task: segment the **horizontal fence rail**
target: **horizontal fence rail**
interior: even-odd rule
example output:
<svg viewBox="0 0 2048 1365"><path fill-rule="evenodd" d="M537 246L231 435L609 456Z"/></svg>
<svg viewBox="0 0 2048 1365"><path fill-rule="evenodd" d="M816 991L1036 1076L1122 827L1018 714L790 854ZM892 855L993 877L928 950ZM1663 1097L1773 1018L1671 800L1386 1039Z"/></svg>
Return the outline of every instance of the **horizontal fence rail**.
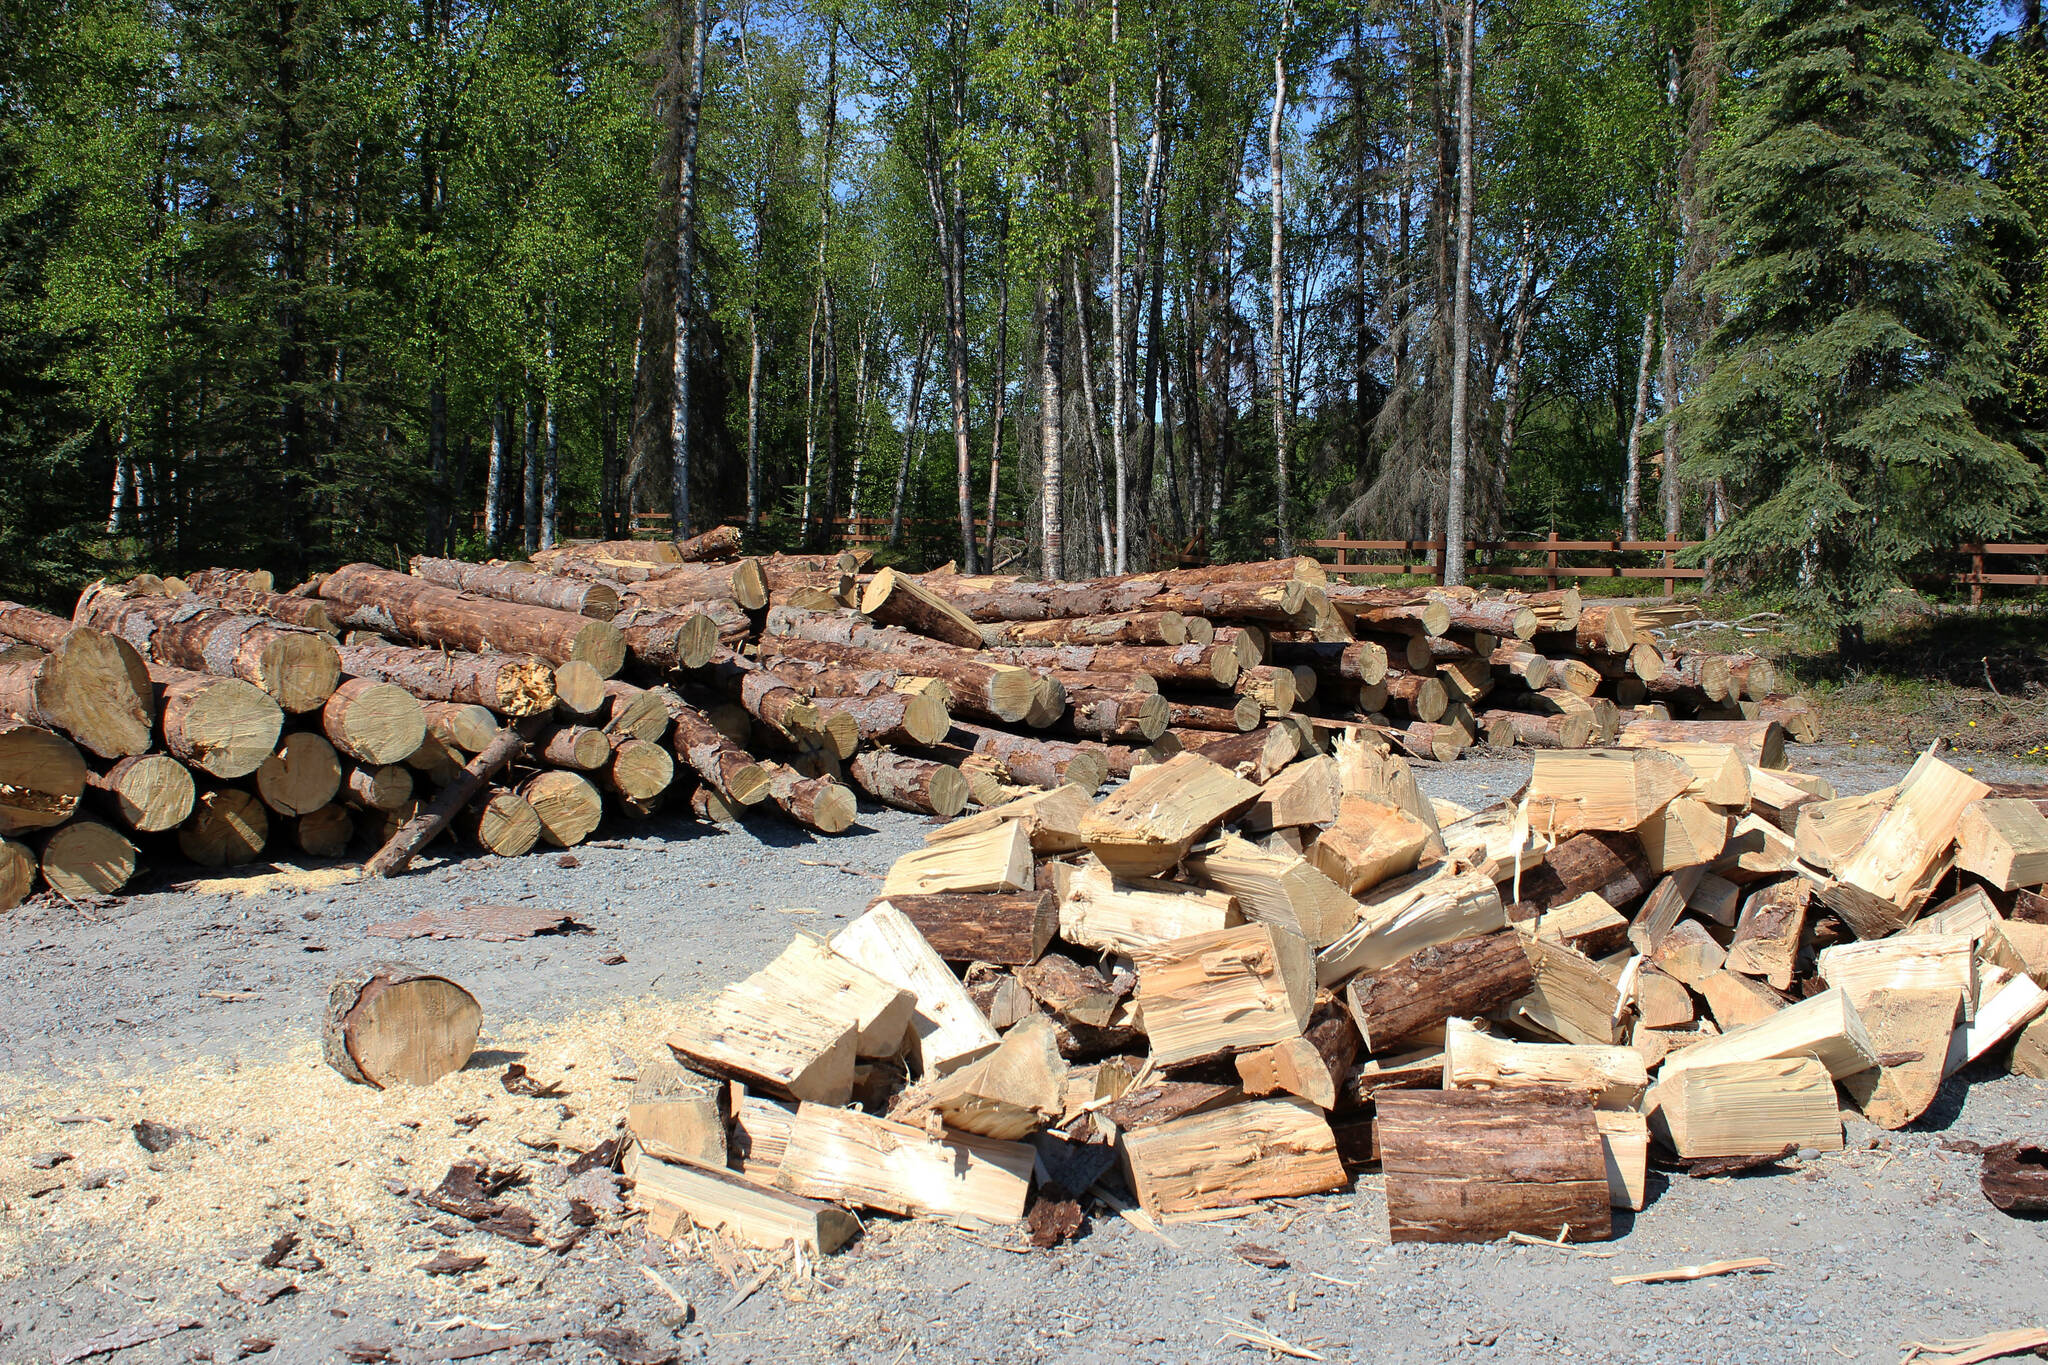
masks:
<svg viewBox="0 0 2048 1365"><path fill-rule="evenodd" d="M1553 590L1561 581L1594 578L1662 579L1665 596L1673 595L1680 581L1698 581L1707 577L1707 569L1679 567L1677 557L1705 542L1688 540L1564 540L1553 534L1541 540L1467 541L1468 571L1471 575L1540 578ZM1332 551L1328 569L1337 576L1422 576L1441 582L1443 540L1320 539L1295 542L1302 552ZM1948 553L1969 558L1969 569L1921 576L1923 582L1968 585L1972 605L1982 604L1984 587L2048 587L2048 573L1988 572L1987 558L2048 558L2048 544L1965 544ZM1611 562L1592 564L1562 562L1561 555L1609 555ZM1510 562L1488 557L1501 555L1542 556L1542 563ZM1658 555L1656 564L1618 562L1622 555ZM1349 557L1359 551L1381 556L1374 562L1355 562Z"/></svg>
<svg viewBox="0 0 2048 1365"><path fill-rule="evenodd" d="M1677 540L1562 540L1554 534L1542 540L1467 541L1467 571L1473 575L1542 578L1554 590L1565 579L1612 577L1662 579L1666 596L1674 594L1677 582L1704 579L1705 569L1678 567L1676 556L1702 542ZM1323 539L1296 542L1298 550L1335 552L1329 569L1339 576L1425 576L1441 583L1443 539L1430 540ZM1562 562L1561 554L1655 554L1661 558L1657 565L1610 563L1592 565ZM1541 564L1506 561L1494 555L1542 555ZM1383 557L1371 562L1354 562L1348 557L1355 552L1366 552Z"/></svg>

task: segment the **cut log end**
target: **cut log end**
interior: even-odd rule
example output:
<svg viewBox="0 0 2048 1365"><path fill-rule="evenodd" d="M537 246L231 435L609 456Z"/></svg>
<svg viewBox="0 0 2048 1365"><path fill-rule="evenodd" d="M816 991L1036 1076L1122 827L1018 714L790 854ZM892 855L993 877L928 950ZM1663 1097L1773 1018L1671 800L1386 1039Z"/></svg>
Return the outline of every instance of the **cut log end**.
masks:
<svg viewBox="0 0 2048 1365"><path fill-rule="evenodd" d="M283 816L302 816L333 801L342 781L343 769L332 743L317 733L303 731L285 736L279 747L257 770L256 784L259 797L269 809Z"/></svg>
<svg viewBox="0 0 2048 1365"><path fill-rule="evenodd" d="M89 771L76 746L64 737L33 725L0 722L0 836L56 826L71 818L77 808Z"/></svg>
<svg viewBox="0 0 2048 1365"><path fill-rule="evenodd" d="M553 846L568 848L579 844L594 831L602 816L603 802L597 790L579 774L560 770L550 770L538 774L521 786L520 793L532 807L540 822L542 839Z"/></svg>
<svg viewBox="0 0 2048 1365"><path fill-rule="evenodd" d="M8 910L21 903L33 888L38 866L37 858L29 848L12 840L0 839L0 910Z"/></svg>
<svg viewBox="0 0 2048 1365"><path fill-rule="evenodd" d="M590 663L577 659L556 667L552 672L556 708L578 719L586 719L596 714L605 702L604 679ZM501 674L501 689L509 686L508 680Z"/></svg>
<svg viewBox="0 0 2048 1365"><path fill-rule="evenodd" d="M523 856L539 842L542 832L541 820L531 803L515 792L493 791L472 805L464 825L472 839L487 851L505 857Z"/></svg>
<svg viewBox="0 0 2048 1365"><path fill-rule="evenodd" d="M299 817L293 827L293 838L300 850L312 858L339 859L345 857L354 834L354 824L349 809L336 804L322 807Z"/></svg>
<svg viewBox="0 0 2048 1365"><path fill-rule="evenodd" d="M192 815L178 833L180 848L191 861L207 867L225 867L256 861L267 843L269 826L264 807L257 797L241 789L228 788L201 793Z"/></svg>
<svg viewBox="0 0 2048 1365"><path fill-rule="evenodd" d="M336 750L356 763L377 765L401 762L420 746L426 732L424 713L418 700L394 685L355 677L338 688L322 710L323 728Z"/></svg>
<svg viewBox="0 0 2048 1365"><path fill-rule="evenodd" d="M104 774L90 778L91 785L102 794L105 803L123 824L139 833L156 833L174 829L191 814L197 791L189 769L177 759L165 754L147 754L121 759Z"/></svg>
<svg viewBox="0 0 2048 1365"><path fill-rule="evenodd" d="M342 676L337 646L325 635L307 632L281 632L263 642L259 652L257 667L263 689L288 713L300 714L319 709L335 691Z"/></svg>
<svg viewBox="0 0 2048 1365"><path fill-rule="evenodd" d="M363 975L348 975L336 981L330 992L323 1030L323 1052L329 1064L348 1079L381 1089L400 1084L428 1085L466 1065L474 1051L483 1015L475 998L455 982L400 963L383 963Z"/></svg>
<svg viewBox="0 0 2048 1365"><path fill-rule="evenodd" d="M42 875L51 888L76 900L120 891L136 872L138 853L136 846L109 825L93 820L75 820L53 832L44 843L40 864Z"/></svg>

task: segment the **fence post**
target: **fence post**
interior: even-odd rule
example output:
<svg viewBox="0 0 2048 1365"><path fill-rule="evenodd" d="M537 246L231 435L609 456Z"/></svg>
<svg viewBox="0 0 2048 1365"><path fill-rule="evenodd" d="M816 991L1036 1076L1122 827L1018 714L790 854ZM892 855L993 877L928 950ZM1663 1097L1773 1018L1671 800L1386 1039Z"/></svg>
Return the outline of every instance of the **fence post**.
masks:
<svg viewBox="0 0 2048 1365"><path fill-rule="evenodd" d="M1982 606L1983 594L1983 578L1985 567L1983 547L1979 545L1972 548L1972 566L1973 580L1971 584L1971 606L1976 607Z"/></svg>
<svg viewBox="0 0 2048 1365"><path fill-rule="evenodd" d="M1673 542L1667 540L1664 544L1668 547L1662 552L1661 560L1662 566L1668 571L1673 567L1675 555L1672 549L1668 548ZM1664 595L1668 598L1675 597L1675 579L1667 574L1664 580Z"/></svg>
<svg viewBox="0 0 2048 1365"><path fill-rule="evenodd" d="M1549 590L1555 592L1559 586L1559 553L1555 547L1559 537L1553 525L1546 537L1551 547L1545 550L1546 585Z"/></svg>

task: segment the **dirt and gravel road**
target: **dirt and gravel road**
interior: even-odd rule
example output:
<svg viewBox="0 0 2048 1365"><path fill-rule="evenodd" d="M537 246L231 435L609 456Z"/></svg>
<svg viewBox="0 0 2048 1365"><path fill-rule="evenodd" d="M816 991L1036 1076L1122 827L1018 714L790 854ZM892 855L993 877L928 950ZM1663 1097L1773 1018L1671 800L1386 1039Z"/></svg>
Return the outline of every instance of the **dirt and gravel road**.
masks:
<svg viewBox="0 0 2048 1365"><path fill-rule="evenodd" d="M1927 1121L1894 1135L1849 1122L1849 1151L1734 1180L1652 1176L1653 1203L1597 1248L1388 1246L1380 1181L1152 1235L1100 1211L1081 1239L1055 1252L1019 1252L1016 1234L871 1219L864 1237L805 1281L777 1274L740 1299L767 1261L718 1266L710 1255L654 1247L566 1162L611 1133L638 1067L656 1057L673 1007L754 969L800 928L828 931L861 911L887 866L930 822L868 810L863 834L824 841L770 820L725 832L659 819L634 837L513 861L429 862L396 883L363 884L317 873L252 874L81 906L43 898L0 919L0 1361L60 1361L105 1334L152 1323L167 1336L91 1359L121 1361L394 1359L937 1362L1173 1362L1267 1358L1229 1333L1259 1329L1332 1361L1896 1361L1900 1345L2048 1323L2048 1240L2042 1223L2002 1216L1977 1191L1975 1158L1942 1144L2044 1135L2041 1082L1973 1072L1954 1080ZM425 1091L375 1093L349 1085L319 1062L315 1031L328 984L340 969L396 955L457 978L482 1000L483 1048L468 1070ZM465 1157L525 1174L507 1197L533 1210L553 1251L474 1231L409 1199ZM513 943L373 939L364 930L429 909L525 900L573 912L580 930ZM1526 760L1480 760L1423 769L1427 792L1476 807L1519 786ZM1805 748L1796 759L1851 792L1892 781L1905 762L1895 755ZM1773 1272L1657 1286L1611 1286L1618 1274L1740 1256L1771 1256ZM514 1095L499 1079L513 1060L560 1094ZM436 1276L418 1268L444 1250L485 1258L476 1270ZM1280 1252L1285 1268L1259 1268L1235 1254L1247 1242ZM178 1130L159 1152L137 1142L141 1120ZM601 1213L587 1231L568 1216L572 1194ZM1979 767L1980 775L2035 780L2040 769Z"/></svg>

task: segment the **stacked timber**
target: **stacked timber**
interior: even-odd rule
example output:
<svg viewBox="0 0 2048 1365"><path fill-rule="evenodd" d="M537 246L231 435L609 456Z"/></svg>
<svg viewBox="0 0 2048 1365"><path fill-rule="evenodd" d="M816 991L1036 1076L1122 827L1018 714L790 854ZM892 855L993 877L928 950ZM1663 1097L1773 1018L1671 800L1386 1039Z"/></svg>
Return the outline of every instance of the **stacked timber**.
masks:
<svg viewBox="0 0 2048 1365"><path fill-rule="evenodd" d="M1530 783L1513 801L1476 813L1420 799L1408 760L1372 725L1314 728L1309 750L1256 779L1257 762L1183 751L1102 797L1072 784L1029 791L927 832L924 847L897 860L867 911L829 940L803 935L757 973L676 1017L668 1052L626 1113L631 1199L663 1239L707 1228L749 1245L830 1254L876 1214L1023 1226L1038 1247L1064 1240L1096 1206L1149 1226L1225 1216L1247 1204L1345 1190L1362 1171L1380 1172L1392 1241L1599 1240L1650 1200L1649 1151L1699 1175L1842 1150L1844 1106L1887 1129L1919 1120L1945 1078L1979 1059L2048 1073L2048 788L1995 791L1929 753L1882 793L1842 798L1823 780L1788 769L1760 725L1661 723L1612 748L1537 751Z"/></svg>
<svg viewBox="0 0 2048 1365"><path fill-rule="evenodd" d="M828 835L855 827L860 800L945 818L1037 790L1096 787L1189 752L1260 784L1341 729L1368 729L1408 755L1444 761L1480 740L1562 750L1657 736L1672 724L1708 743L1736 735L1752 762L1776 762L1794 711L1773 724L1730 690L1769 691L1768 664L1659 650L1625 608L1582 608L1576 595L1358 589L1333 583L1305 557L1065 583L879 570L854 555L745 555L738 532L721 527L689 540L564 545L511 564L415 557L408 573L353 563L283 594L267 572L222 569L87 588L69 620L0 604L0 719L77 751L88 780L36 819L97 822L37 852L48 886L111 892L162 854L229 864L282 848L328 858L362 850L392 871L440 837L500 855L576 844L610 818L639 822L665 805L711 821L768 812ZM81 848L127 848L82 879L61 870ZM1654 686L1656 702L1621 713L1631 688ZM69 754L48 779L66 790Z"/></svg>

